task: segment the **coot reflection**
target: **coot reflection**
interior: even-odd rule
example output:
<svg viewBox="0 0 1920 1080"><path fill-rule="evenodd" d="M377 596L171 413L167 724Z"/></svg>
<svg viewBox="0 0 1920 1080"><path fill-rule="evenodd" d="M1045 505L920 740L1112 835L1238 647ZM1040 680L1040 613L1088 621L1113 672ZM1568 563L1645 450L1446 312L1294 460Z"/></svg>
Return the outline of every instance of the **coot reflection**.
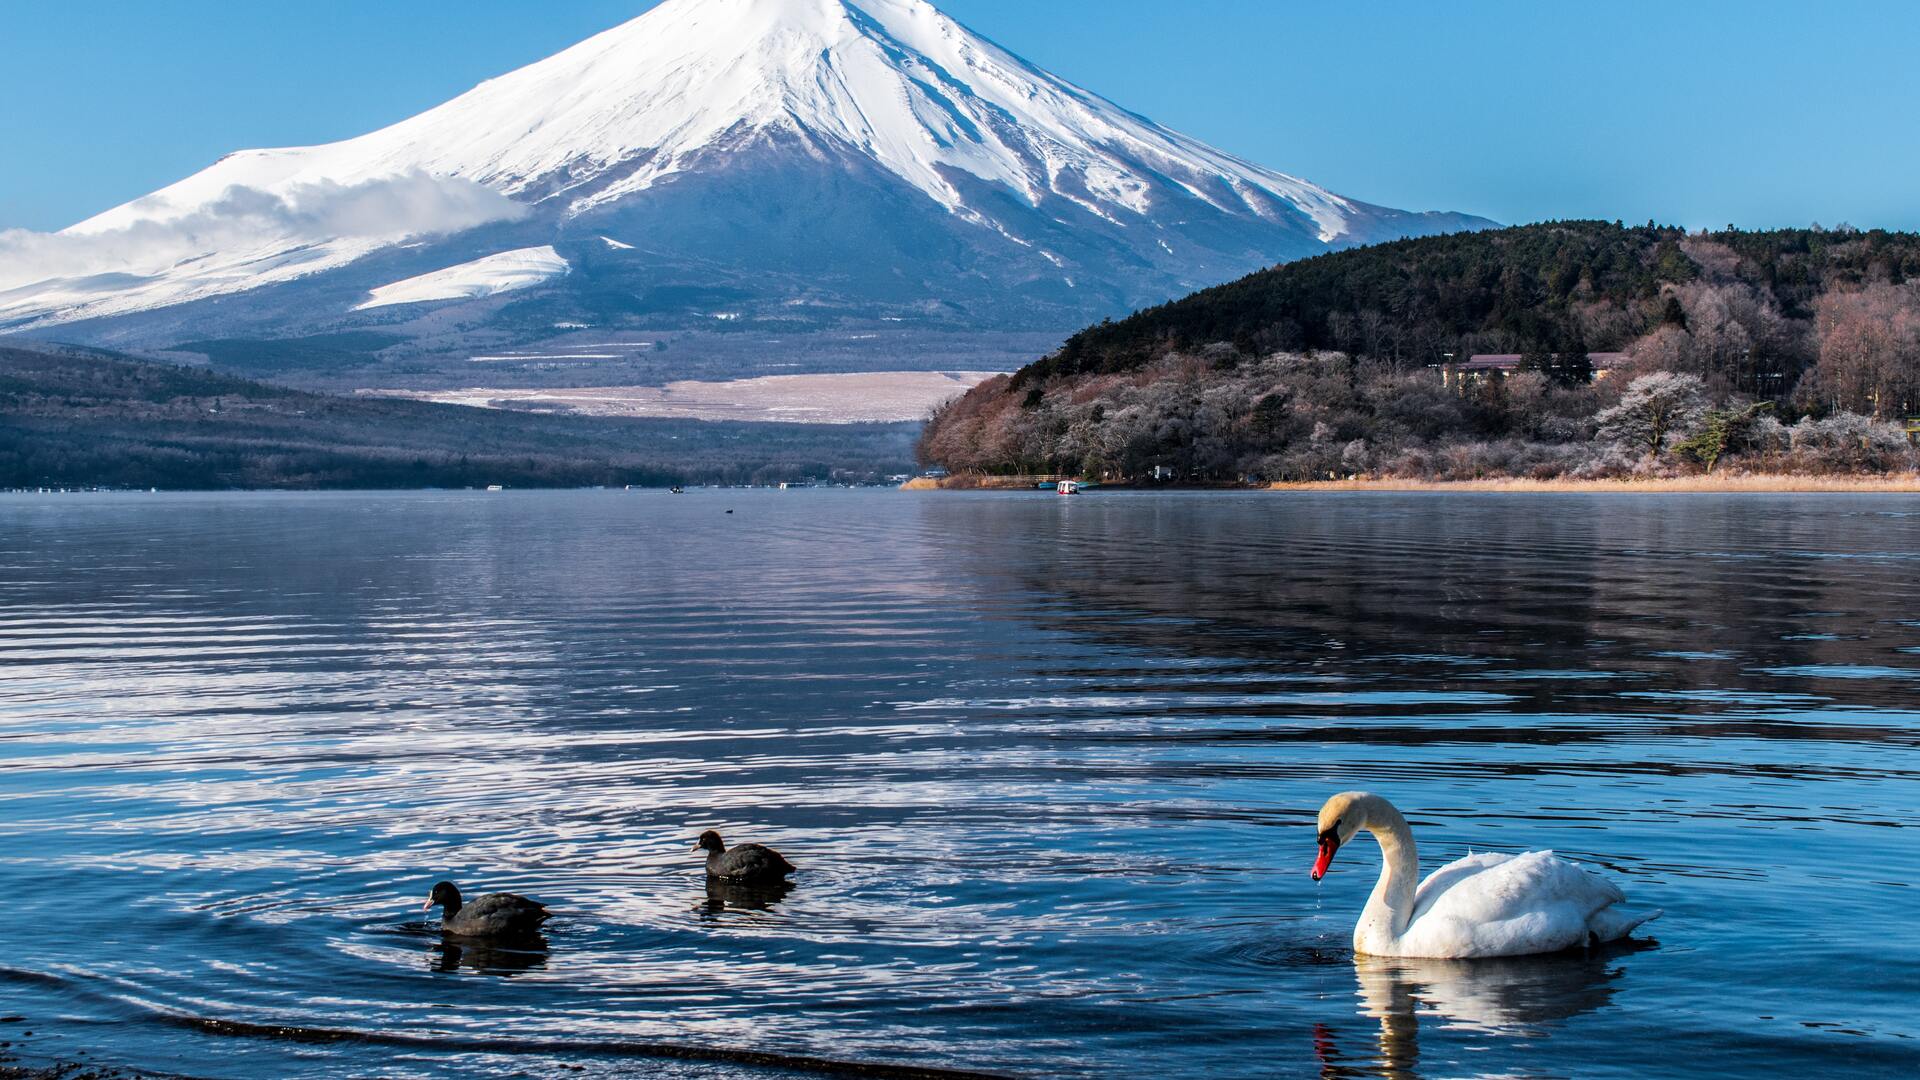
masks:
<svg viewBox="0 0 1920 1080"><path fill-rule="evenodd" d="M549 954L548 944L544 937L537 935L527 939L515 941L510 945L446 937L436 943L429 953L431 970L450 974L463 968L478 973L508 975L544 968Z"/></svg>
<svg viewBox="0 0 1920 1080"><path fill-rule="evenodd" d="M706 899L702 909L709 915L718 915L730 910L768 912L792 892L795 887L792 882L783 880L756 884L745 884L709 877L705 881Z"/></svg>

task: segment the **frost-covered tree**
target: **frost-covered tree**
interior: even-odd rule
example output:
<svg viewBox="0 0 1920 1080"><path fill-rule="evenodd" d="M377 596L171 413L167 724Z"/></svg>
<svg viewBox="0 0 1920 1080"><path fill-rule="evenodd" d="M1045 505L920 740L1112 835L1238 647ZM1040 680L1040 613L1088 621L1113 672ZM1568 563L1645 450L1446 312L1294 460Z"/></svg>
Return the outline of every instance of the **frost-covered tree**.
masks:
<svg viewBox="0 0 1920 1080"><path fill-rule="evenodd" d="M1357 475L1367 472L1370 466L1371 456L1367 442L1363 439L1356 439L1347 443L1341 452L1340 467L1350 475Z"/></svg>
<svg viewBox="0 0 1920 1080"><path fill-rule="evenodd" d="M1635 378L1616 405L1595 416L1598 436L1603 440L1644 450L1648 458L1658 457L1673 437L1689 432L1702 419L1707 407L1704 385L1698 377L1667 372L1660 372Z"/></svg>
<svg viewBox="0 0 1920 1080"><path fill-rule="evenodd" d="M1914 467L1915 454L1901 425L1875 421L1867 416L1841 411L1823 419L1806 418L1790 429L1793 458L1800 468L1818 472L1871 472Z"/></svg>

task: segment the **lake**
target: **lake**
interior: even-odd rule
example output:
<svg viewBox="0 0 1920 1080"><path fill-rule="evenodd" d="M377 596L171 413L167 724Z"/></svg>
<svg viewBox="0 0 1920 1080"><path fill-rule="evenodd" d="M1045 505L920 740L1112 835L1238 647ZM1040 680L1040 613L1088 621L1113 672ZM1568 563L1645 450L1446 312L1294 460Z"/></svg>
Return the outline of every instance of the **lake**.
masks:
<svg viewBox="0 0 1920 1080"><path fill-rule="evenodd" d="M1045 1077L1385 1076L1914 1075L1920 1058L1920 497L1882 496L898 493L824 491L0 496L0 1016L0 1036L31 1059L80 1056L203 1077L701 1076L776 1076L848 1062ZM1350 787L1387 794L1412 820L1425 869L1473 851L1550 848L1602 871L1664 916L1637 946L1524 960L1356 963L1349 942L1380 857L1359 840L1312 884L1316 809ZM437 879L534 895L557 910L540 951L448 947L419 907ZM708 827L776 846L803 868L787 896L709 892L692 841Z"/></svg>

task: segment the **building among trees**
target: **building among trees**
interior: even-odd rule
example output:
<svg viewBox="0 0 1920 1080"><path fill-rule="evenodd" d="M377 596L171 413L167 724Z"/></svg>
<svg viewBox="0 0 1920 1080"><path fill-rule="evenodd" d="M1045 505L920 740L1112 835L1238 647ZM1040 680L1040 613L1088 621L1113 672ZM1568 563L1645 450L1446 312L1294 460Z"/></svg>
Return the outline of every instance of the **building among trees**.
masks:
<svg viewBox="0 0 1920 1080"><path fill-rule="evenodd" d="M1520 353L1472 354L1464 363L1451 360L1434 366L1440 370L1443 385L1453 389L1461 389L1481 383L1490 378L1503 378L1516 372L1532 369L1536 363L1539 369L1552 373L1559 354L1546 354L1536 359ZM1588 378L1583 381L1596 381L1604 378L1627 360L1625 352L1586 352L1584 356ZM1561 381L1582 381L1571 377Z"/></svg>

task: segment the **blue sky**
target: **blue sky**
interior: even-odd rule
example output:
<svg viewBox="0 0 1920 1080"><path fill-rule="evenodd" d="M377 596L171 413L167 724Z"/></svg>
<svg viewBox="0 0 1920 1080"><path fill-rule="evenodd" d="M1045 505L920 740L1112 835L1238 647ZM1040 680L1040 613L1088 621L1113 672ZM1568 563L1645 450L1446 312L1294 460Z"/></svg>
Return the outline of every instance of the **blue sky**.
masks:
<svg viewBox="0 0 1920 1080"><path fill-rule="evenodd" d="M1756 227L1824 222L1920 229L1920 63L1920 4L1887 2L1558 2L1349 0L936 0L953 16L1024 57L1168 126L1353 197L1400 208L1466 210L1508 222L1577 217ZM647 10L654 0L276 0L6 0L0 97L0 227L55 229L186 176L235 148L329 142L391 123Z"/></svg>

